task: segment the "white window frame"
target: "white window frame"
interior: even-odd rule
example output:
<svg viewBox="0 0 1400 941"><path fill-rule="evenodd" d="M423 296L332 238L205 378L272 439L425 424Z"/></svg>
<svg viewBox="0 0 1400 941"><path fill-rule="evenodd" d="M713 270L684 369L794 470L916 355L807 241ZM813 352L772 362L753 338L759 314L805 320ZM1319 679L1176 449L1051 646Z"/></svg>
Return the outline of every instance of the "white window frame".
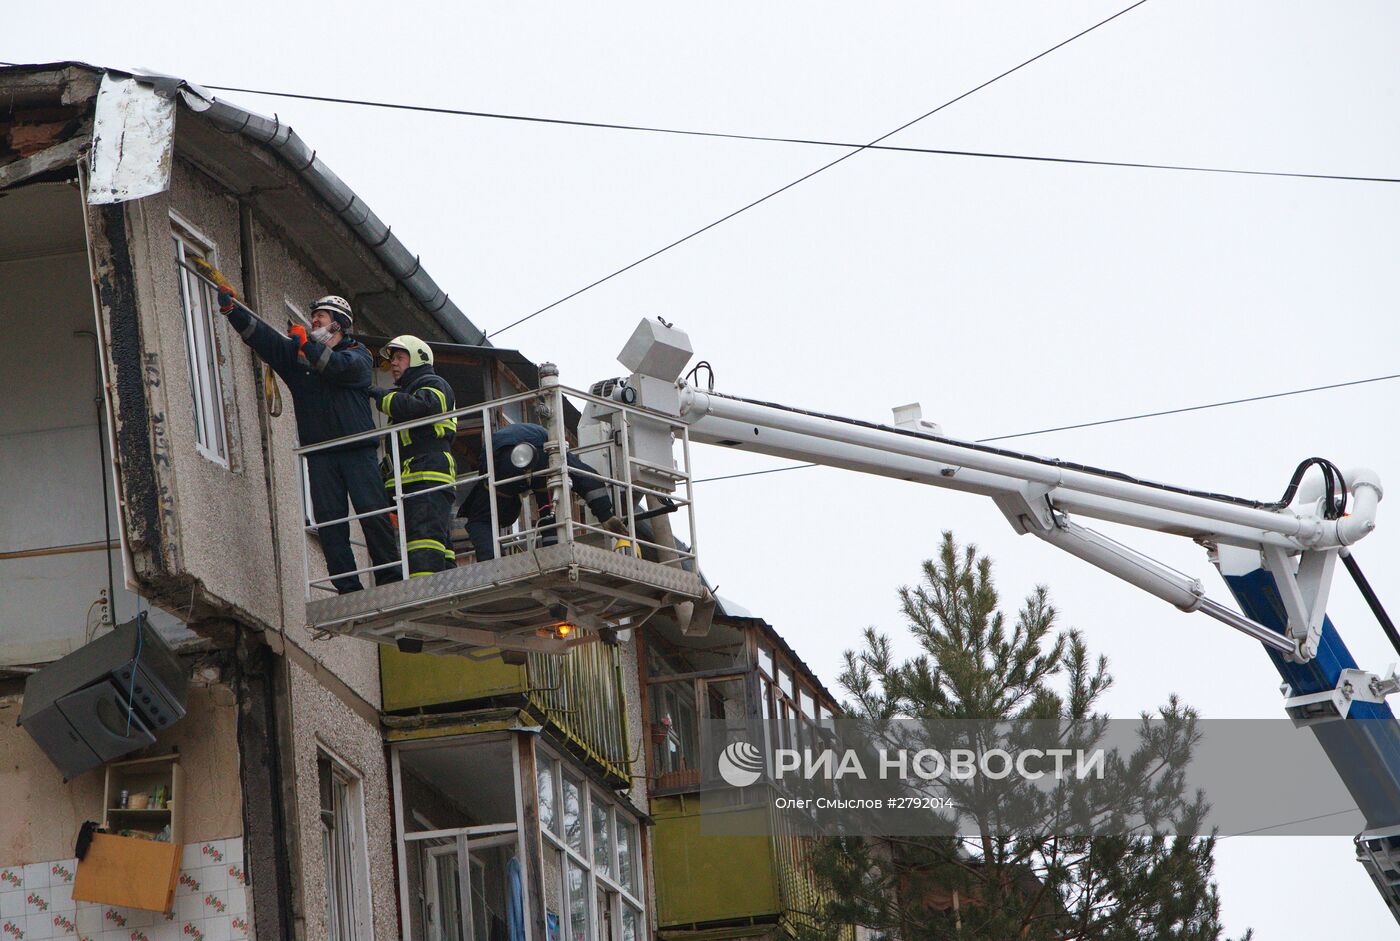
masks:
<svg viewBox="0 0 1400 941"><path fill-rule="evenodd" d="M337 783L344 785L344 801L349 804L342 816L334 807L332 811L349 825L343 830L338 825L332 835L322 824L323 846L334 851L336 838L344 831L350 843L343 855L351 867L347 875L349 894L348 903L351 937L339 935L340 925L335 921L332 891L338 882L331 854L326 852L323 861L326 894L327 938L331 941L368 941L373 938L373 903L369 878L369 865L367 831L365 816L363 780L355 770L323 744L317 743L318 766L322 756L328 761L332 776L332 800L337 792L333 789Z"/></svg>
<svg viewBox="0 0 1400 941"><path fill-rule="evenodd" d="M527 860L524 833L524 811L521 787L519 750L512 734L479 733L474 735L451 736L416 742L395 743L391 748L390 759L396 832L395 849L397 855L401 936L404 941L418 941L413 934L410 906L415 903L410 897L408 879L408 856L410 845L426 840L454 839L458 861L460 890L460 910L464 923L464 934L469 936L475 923L471 890L471 851L512 844L523 866ZM401 753L406 750L450 747L454 744L472 744L506 740L510 747L516 818L512 823L408 832L405 827ZM532 904L527 881L522 898L522 913L525 926L531 925ZM413 816L421 825L431 826L425 817L415 811Z"/></svg>
<svg viewBox="0 0 1400 941"><path fill-rule="evenodd" d="M196 436L196 450L209 460L226 468L230 466L231 439L223 371L223 353L214 311L215 300L214 291L185 269L176 267L180 286L179 303L183 321ZM177 213L170 211L171 233L175 243L177 260L184 261L189 250L216 267L219 263L215 243Z"/></svg>
<svg viewBox="0 0 1400 941"><path fill-rule="evenodd" d="M633 910L637 917L637 941L649 938L646 898L646 875L641 853L642 829L637 819L619 801L605 794L554 752L536 744L536 765L549 764L556 830L547 829L541 820L542 858L545 852L555 853L559 861L561 910L559 914L561 941L621 941L624 906ZM580 809L583 844L582 854L574 850L564 836L565 818L563 783L565 772L580 785ZM571 863L585 870L583 894L587 912L585 937L580 938L573 935L568 874ZM609 834L609 875L602 874L595 869L595 850L592 819L595 804L606 808ZM621 884L617 840L619 818L628 824L635 839L632 851L634 883L631 891ZM597 901L600 887L607 893L615 939L597 938L598 915Z"/></svg>

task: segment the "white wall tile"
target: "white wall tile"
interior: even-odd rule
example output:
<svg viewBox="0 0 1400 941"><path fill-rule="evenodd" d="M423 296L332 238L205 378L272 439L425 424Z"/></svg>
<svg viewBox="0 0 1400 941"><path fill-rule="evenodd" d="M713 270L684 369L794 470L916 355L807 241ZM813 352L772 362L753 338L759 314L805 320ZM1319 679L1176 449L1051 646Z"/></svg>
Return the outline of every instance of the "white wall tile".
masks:
<svg viewBox="0 0 1400 941"><path fill-rule="evenodd" d="M199 878L206 892L211 891L220 892L229 885L228 865L223 863L206 866L199 870Z"/></svg>
<svg viewBox="0 0 1400 941"><path fill-rule="evenodd" d="M232 934L229 917L219 917L206 919L204 925L205 941L230 941Z"/></svg>
<svg viewBox="0 0 1400 941"><path fill-rule="evenodd" d="M183 868L177 880L176 891L176 897L198 894L202 893L203 889L202 883L199 877L199 869L188 870Z"/></svg>
<svg viewBox="0 0 1400 941"><path fill-rule="evenodd" d="M104 930L103 919L103 907L92 903L78 903L74 919L80 935L95 935Z"/></svg>
<svg viewBox="0 0 1400 941"><path fill-rule="evenodd" d="M202 891L198 893L192 893L176 897L174 911L177 920L197 920L202 918L204 910L203 901L204 895Z"/></svg>
<svg viewBox="0 0 1400 941"><path fill-rule="evenodd" d="M175 920L160 920L148 930L149 941L180 941L182 922Z"/></svg>
<svg viewBox="0 0 1400 941"><path fill-rule="evenodd" d="M46 913L51 907L49 902L50 892L49 888L28 888L24 894L25 912L27 916L41 915Z"/></svg>
<svg viewBox="0 0 1400 941"><path fill-rule="evenodd" d="M52 885L48 890L48 899L51 911L56 912L73 913L76 908L76 903L72 897L72 885L67 883Z"/></svg>
<svg viewBox="0 0 1400 941"><path fill-rule="evenodd" d="M225 897L228 904L227 914L230 916L243 915L247 913L247 889L240 884L231 884L225 891Z"/></svg>
<svg viewBox="0 0 1400 941"><path fill-rule="evenodd" d="M51 915L43 914L30 914L26 919L24 941L45 941L54 937L56 929L53 924Z"/></svg>
<svg viewBox="0 0 1400 941"><path fill-rule="evenodd" d="M201 853L201 848L202 844L194 843L183 845L181 856L181 870L190 870L204 865L204 858Z"/></svg>
<svg viewBox="0 0 1400 941"><path fill-rule="evenodd" d="M71 885L75 877L77 862L75 858L55 861L49 864L50 886Z"/></svg>

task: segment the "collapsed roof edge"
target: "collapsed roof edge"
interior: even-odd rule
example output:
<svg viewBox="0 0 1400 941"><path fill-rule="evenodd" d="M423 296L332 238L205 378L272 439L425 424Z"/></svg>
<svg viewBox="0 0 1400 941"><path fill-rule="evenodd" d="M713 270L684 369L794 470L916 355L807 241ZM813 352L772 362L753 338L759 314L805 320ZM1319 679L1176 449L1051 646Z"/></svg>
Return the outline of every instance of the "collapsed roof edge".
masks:
<svg viewBox="0 0 1400 941"><path fill-rule="evenodd" d="M152 73L127 73L112 68L101 71L130 75L138 81L154 83L158 91L172 96L176 91L190 110L203 114L224 131L239 134L273 151L289 168L293 170L362 241L423 310L433 317L454 340L470 345L489 346L485 333L466 316L423 268L420 257L410 252L391 230L345 182L341 180L293 130L277 116L269 118L219 98L198 85L176 77Z"/></svg>

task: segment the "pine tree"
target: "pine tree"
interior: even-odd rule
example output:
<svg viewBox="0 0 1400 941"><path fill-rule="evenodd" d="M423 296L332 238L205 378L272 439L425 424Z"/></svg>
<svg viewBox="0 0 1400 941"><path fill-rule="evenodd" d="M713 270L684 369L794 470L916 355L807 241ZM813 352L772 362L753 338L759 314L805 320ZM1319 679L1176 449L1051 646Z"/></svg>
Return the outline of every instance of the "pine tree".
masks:
<svg viewBox="0 0 1400 941"><path fill-rule="evenodd" d="M1106 784L1071 796L1078 812L1098 821L1123 810L1158 826L1141 829L1105 827L1083 832L1061 825L1065 794L988 792L970 784L960 794L959 806L977 822L956 836L848 837L817 839L809 860L827 899L816 923L865 926L891 941L1006 941L1025 938L1034 941L1217 941L1222 934L1217 890L1212 880L1214 837L1197 835L1206 808L1200 795L1187 795L1181 771L1198 736L1195 712L1173 697L1152 716L1143 715L1140 747L1126 757L1114 755ZM902 721L927 735L980 722L1020 730L1053 722L1083 744L1098 742L1108 720L1094 708L1112 682L1105 656L1093 657L1081 634L1060 628L1046 587L1035 588L1010 624L1000 607L990 560L945 532L938 558L924 562L922 584L900 589L901 610L921 653L898 662L888 636L868 628L862 651L847 651L840 684L850 696L846 714L878 736Z"/></svg>

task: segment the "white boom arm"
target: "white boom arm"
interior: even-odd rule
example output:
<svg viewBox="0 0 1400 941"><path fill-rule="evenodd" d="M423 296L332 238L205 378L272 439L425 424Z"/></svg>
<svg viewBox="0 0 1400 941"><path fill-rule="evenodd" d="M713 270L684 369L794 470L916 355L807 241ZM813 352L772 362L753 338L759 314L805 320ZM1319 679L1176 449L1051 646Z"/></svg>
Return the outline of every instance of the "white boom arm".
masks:
<svg viewBox="0 0 1400 941"><path fill-rule="evenodd" d="M1372 531L1383 488L1374 472L1359 469L1344 475L1353 500L1348 515L1329 520L1321 500L1280 507L1139 480L1121 474L948 438L934 424L918 419L916 406L898 410L899 426L878 425L698 390L677 379L691 354L688 336L667 324L643 320L620 358L634 373L613 391L617 398L680 418L695 441L990 496L1019 533L1030 533L1186 611L1203 611L1300 663L1315 656L1337 553ZM1222 546L1257 551L1278 582L1288 616L1287 637L1208 598L1200 581L1178 572L1071 520L1072 514L1183 536L1208 547L1215 562ZM636 427L633 454L644 448L645 428Z"/></svg>

